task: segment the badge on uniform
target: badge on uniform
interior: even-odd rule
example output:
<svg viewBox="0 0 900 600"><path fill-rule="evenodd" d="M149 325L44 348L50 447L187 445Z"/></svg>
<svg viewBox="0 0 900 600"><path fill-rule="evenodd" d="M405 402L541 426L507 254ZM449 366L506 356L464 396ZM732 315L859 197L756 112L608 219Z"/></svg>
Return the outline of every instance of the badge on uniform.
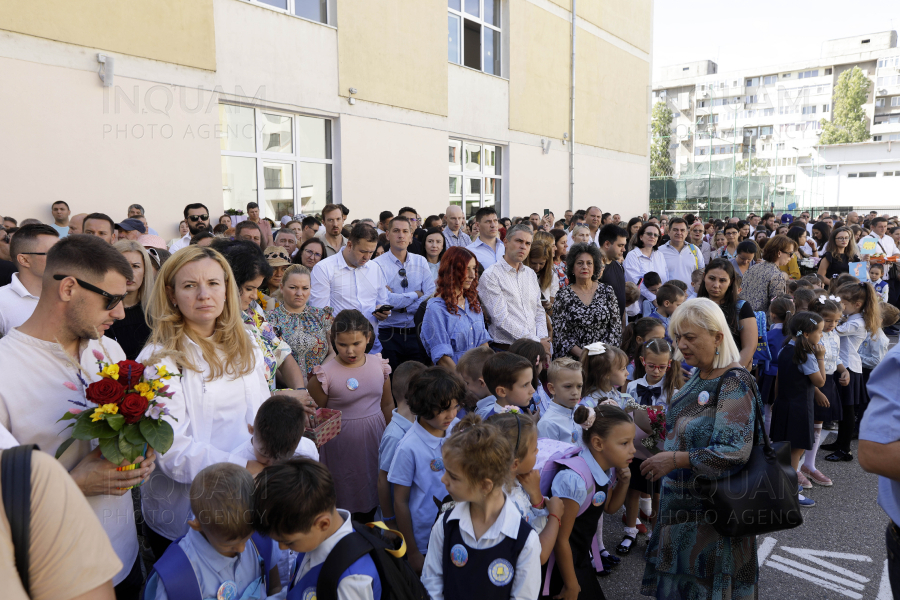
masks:
<svg viewBox="0 0 900 600"><path fill-rule="evenodd" d="M710 399L710 395L708 391L704 391L699 394L698 399L698 404L702 406L704 406L708 403Z"/></svg>
<svg viewBox="0 0 900 600"><path fill-rule="evenodd" d="M302 600L316 600L316 587L310 587L303 591Z"/></svg>
<svg viewBox="0 0 900 600"><path fill-rule="evenodd" d="M594 494L592 501L592 505L596 507L603 505L606 499L606 493L603 491L599 491Z"/></svg>
<svg viewBox="0 0 900 600"><path fill-rule="evenodd" d="M444 471L444 465L441 458L434 458L430 463L430 469L434 472Z"/></svg>
<svg viewBox="0 0 900 600"><path fill-rule="evenodd" d="M348 389L352 391L354 391L359 388L359 383L357 379L353 378L349 378L351 379L348 379L346 384Z"/></svg>
<svg viewBox="0 0 900 600"><path fill-rule="evenodd" d="M577 443L577 434L578 433L574 432L572 434L572 441L573 443Z"/></svg>
<svg viewBox="0 0 900 600"><path fill-rule="evenodd" d="M219 600L237 600L237 586L235 582L230 580L222 583L218 589L216 598Z"/></svg>
<svg viewBox="0 0 900 600"><path fill-rule="evenodd" d="M504 559L496 559L489 565L488 574L491 583L499 587L505 586L513 580L514 570L510 562Z"/></svg>
<svg viewBox="0 0 900 600"><path fill-rule="evenodd" d="M468 560L468 553L466 547L461 544L456 544L451 549L450 557L452 564L458 567L462 567L465 566Z"/></svg>

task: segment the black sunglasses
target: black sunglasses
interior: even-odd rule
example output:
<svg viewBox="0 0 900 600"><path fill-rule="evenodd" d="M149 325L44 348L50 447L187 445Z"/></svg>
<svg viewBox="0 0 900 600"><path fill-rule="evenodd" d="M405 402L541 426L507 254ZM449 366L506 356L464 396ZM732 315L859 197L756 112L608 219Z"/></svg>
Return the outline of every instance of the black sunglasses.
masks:
<svg viewBox="0 0 900 600"><path fill-rule="evenodd" d="M405 268L401 268L398 273L399 276L403 278L401 282L401 285L404 289L408 287L409 283L408 284L407 274Z"/></svg>
<svg viewBox="0 0 900 600"><path fill-rule="evenodd" d="M115 295L105 291L89 283L73 277L80 287L93 292L107 298L108 302L105 310L111 310L121 302L127 294ZM60 281L70 276L59 274L53 276L53 279Z"/></svg>
<svg viewBox="0 0 900 600"><path fill-rule="evenodd" d="M209 214L204 214L206 215L192 215L187 218L192 222L203 221L207 221L209 218Z"/></svg>

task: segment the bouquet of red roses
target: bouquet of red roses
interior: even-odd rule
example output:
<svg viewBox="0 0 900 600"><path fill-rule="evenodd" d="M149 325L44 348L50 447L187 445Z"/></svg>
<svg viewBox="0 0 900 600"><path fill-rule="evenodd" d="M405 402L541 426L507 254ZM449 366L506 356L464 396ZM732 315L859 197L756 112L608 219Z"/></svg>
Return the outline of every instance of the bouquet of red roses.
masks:
<svg viewBox="0 0 900 600"><path fill-rule="evenodd" d="M85 401L69 400L82 409L70 409L58 421L75 420L65 428L73 428L71 437L60 445L55 455L58 459L75 440L98 440L102 456L118 466L124 461L131 463L140 456L144 456L147 446L162 454L171 447L174 438L173 427L161 417L168 416L172 418L161 399L169 398L174 394L168 390L167 381L178 374L168 373L165 366L147 368L144 364L129 360L112 363L106 361L101 351L93 350L101 379L89 384L79 372L78 377L83 387ZM73 391L80 391L74 382L65 382L64 386ZM134 464L118 468L124 470L134 469Z"/></svg>

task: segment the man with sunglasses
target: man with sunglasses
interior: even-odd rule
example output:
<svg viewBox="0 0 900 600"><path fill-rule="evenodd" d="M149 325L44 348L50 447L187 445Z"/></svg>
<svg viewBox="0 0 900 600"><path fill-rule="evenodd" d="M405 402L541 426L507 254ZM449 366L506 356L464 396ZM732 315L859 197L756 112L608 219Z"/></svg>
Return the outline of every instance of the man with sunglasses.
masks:
<svg viewBox="0 0 900 600"><path fill-rule="evenodd" d="M52 457L68 435L60 435L59 416L72 409L92 410L92 404L77 406L70 401L84 402L84 382L98 381L96 352L113 365L126 357L116 341L106 338L99 340L113 322L124 317L123 299L126 294L126 282L134 276L127 259L111 245L95 236L75 235L61 240L47 251L40 299L32 317L0 339L0 381L0 422L21 444L36 444ZM127 488L144 482L155 467L155 453L149 448L146 458L137 458L135 470L119 471L86 441L77 440L60 455L59 461L69 472L96 514L124 568L113 578L117 598L139 598L142 576L131 493Z"/></svg>
<svg viewBox="0 0 900 600"><path fill-rule="evenodd" d="M17 327L26 321L33 313L40 297L47 252L61 238L55 227L42 224L40 225L27 225L19 228L10 244L10 252L18 267L18 272L12 275L10 284L0 287L0 336L7 334L10 329Z"/></svg>
<svg viewBox="0 0 900 600"><path fill-rule="evenodd" d="M381 322L379 329L379 337L383 349L382 354L393 370L401 363L408 360L427 362L419 345L418 336L414 321L414 316L422 301L432 296L435 291L435 282L425 257L408 251L412 235L412 225L407 217L399 216L389 220L387 235L390 245L389 251L373 260L381 268L389 291L387 303L392 306L391 315Z"/></svg>
<svg viewBox="0 0 900 600"><path fill-rule="evenodd" d="M188 226L189 232L183 236L180 240L175 241L169 248L170 253L174 253L179 250L190 245L191 238L195 235L203 231L211 230L209 223L209 211L207 207L201 203L194 203L186 206L183 213L185 221Z"/></svg>

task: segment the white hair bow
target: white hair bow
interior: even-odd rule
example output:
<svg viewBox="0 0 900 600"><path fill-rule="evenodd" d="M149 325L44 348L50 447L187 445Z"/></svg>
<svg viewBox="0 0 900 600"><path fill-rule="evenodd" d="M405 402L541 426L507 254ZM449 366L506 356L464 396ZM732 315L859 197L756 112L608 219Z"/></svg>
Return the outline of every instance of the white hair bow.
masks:
<svg viewBox="0 0 900 600"><path fill-rule="evenodd" d="M827 297L824 295L820 295L818 298L818 302L822 304L825 304Z"/></svg>
<svg viewBox="0 0 900 600"><path fill-rule="evenodd" d="M595 422L596 417L596 413L593 408L589 408L589 414L587 418L584 422L579 425L584 430L589 430Z"/></svg>
<svg viewBox="0 0 900 600"><path fill-rule="evenodd" d="M605 353L606 349L604 343L599 341L585 346L584 349L588 354L588 356L601 355Z"/></svg>
<svg viewBox="0 0 900 600"><path fill-rule="evenodd" d="M840 303L841 301L841 299L840 298L836 296L830 295L829 298L831 300Z"/></svg>

